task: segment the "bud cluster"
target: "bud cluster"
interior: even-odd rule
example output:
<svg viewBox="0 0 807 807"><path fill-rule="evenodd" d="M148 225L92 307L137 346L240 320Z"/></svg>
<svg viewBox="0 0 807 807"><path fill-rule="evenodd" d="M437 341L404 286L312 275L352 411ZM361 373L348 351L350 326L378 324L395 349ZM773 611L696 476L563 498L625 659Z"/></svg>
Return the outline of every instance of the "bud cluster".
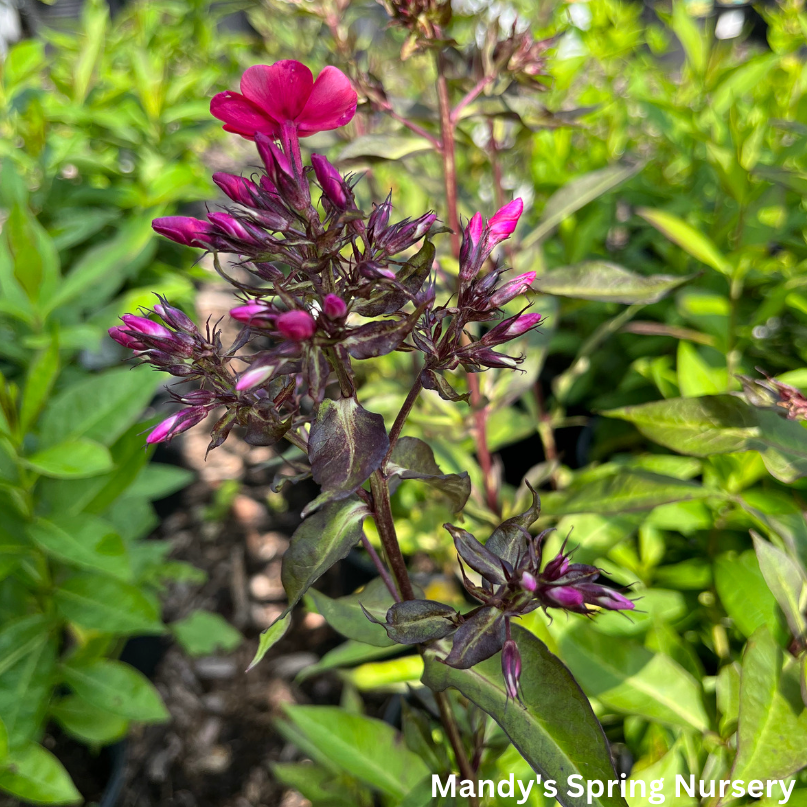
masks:
<svg viewBox="0 0 807 807"><path fill-rule="evenodd" d="M467 324L501 318L501 307L528 289L533 272L502 283L502 270L495 268L483 276L483 268L496 246L512 234L523 209L520 198L507 205L486 223L478 212L465 227L458 305L435 306L435 289L427 282L436 253L429 237L439 230L435 212L392 223L391 196L366 214L358 208L353 190L357 179L343 175L324 155L312 154L310 166L301 159L300 137L345 124L353 116L356 96L344 74L327 67L313 84L309 70L295 61L250 68L241 83L244 95L231 92L217 95L210 107L230 130L254 142L264 169L248 177L218 172L212 177L229 202L202 220L178 215L154 220L155 231L184 246L211 251L217 271L233 285L239 297L229 315L243 327L234 344L224 351L218 333L203 335L186 316L163 301L153 310L162 322L147 316L128 315L109 334L140 360L180 378L203 382L193 402L164 422L148 438L151 443L166 440L202 421L213 409L226 408L215 428L211 448L220 445L234 425L245 426L249 443L268 445L286 436L304 447L312 409L302 398L320 403L333 376L346 392L352 385L351 360L380 356L395 350L419 350L425 354L422 384L456 400L440 373L460 365L473 372L489 367L514 367L519 360L492 349L536 327L541 316L525 313L501 320L479 338L473 339L465 331ZM234 279L220 263L223 252L246 278ZM266 87L275 87L280 95L265 94Z"/></svg>

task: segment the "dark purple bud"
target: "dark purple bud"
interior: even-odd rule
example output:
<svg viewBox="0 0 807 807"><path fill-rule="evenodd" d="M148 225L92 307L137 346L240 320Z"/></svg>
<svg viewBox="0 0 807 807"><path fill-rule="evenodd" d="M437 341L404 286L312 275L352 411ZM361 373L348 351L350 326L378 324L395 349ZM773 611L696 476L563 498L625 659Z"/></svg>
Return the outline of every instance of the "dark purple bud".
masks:
<svg viewBox="0 0 807 807"><path fill-rule="evenodd" d="M212 179L219 187L232 201L249 207L254 206L257 192L257 187L254 182L239 176L222 172L217 172L212 175Z"/></svg>
<svg viewBox="0 0 807 807"><path fill-rule="evenodd" d="M511 639L507 639L504 643L501 653L502 668L506 691L508 698L515 699L519 698L519 693L521 669L521 659L519 650L515 641Z"/></svg>
<svg viewBox="0 0 807 807"><path fill-rule="evenodd" d="M174 334L164 326L149 319L141 316L130 314L125 314L121 318L129 330L147 337L156 337L164 339L173 339Z"/></svg>
<svg viewBox="0 0 807 807"><path fill-rule="evenodd" d="M523 202L521 198L517 198L503 207L492 217L488 223L488 247L491 249L508 238L515 230L523 210Z"/></svg>
<svg viewBox="0 0 807 807"><path fill-rule="evenodd" d="M208 249L213 247L215 239L214 229L210 223L191 217L175 216L154 219L151 227L158 233L180 244Z"/></svg>
<svg viewBox="0 0 807 807"><path fill-rule="evenodd" d="M428 213L413 221L404 221L389 228L378 238L378 242L388 255L394 255L412 246L426 234L437 219L436 214Z"/></svg>
<svg viewBox="0 0 807 807"><path fill-rule="evenodd" d="M327 294L323 301L323 312L328 319L333 320L338 320L344 318L347 312L347 306L343 299L337 295L333 294Z"/></svg>
<svg viewBox="0 0 807 807"><path fill-rule="evenodd" d="M480 270L485 257L482 243L485 231L484 224L481 214L477 211L463 231L463 239L459 256L460 272L460 280L462 284L466 284L476 276Z"/></svg>
<svg viewBox="0 0 807 807"><path fill-rule="evenodd" d="M126 333L126 329L118 326L108 329L109 336L123 347L138 351L146 350L148 346Z"/></svg>
<svg viewBox="0 0 807 807"><path fill-rule="evenodd" d="M389 195L386 200L380 205L375 206L368 220L368 227L373 234L375 238L379 238L382 232L387 228L392 209L391 198Z"/></svg>
<svg viewBox="0 0 807 807"><path fill-rule="evenodd" d="M525 273L509 281L496 290L489 300L489 304L491 308L497 308L502 306L511 300L525 292L536 278L536 271Z"/></svg>
<svg viewBox="0 0 807 807"><path fill-rule="evenodd" d="M337 208L344 210L348 204L348 195L345 190L344 180L336 168L322 155L312 154L311 161L318 181L326 198Z"/></svg>
<svg viewBox="0 0 807 807"><path fill-rule="evenodd" d="M308 183L300 181L287 157L279 146L270 138L258 132L255 137L255 141L264 164L271 183L275 186L277 194L297 210L304 210L310 202Z"/></svg>
<svg viewBox="0 0 807 807"><path fill-rule="evenodd" d="M183 403L192 406L204 406L214 404L216 397L212 391L199 389L182 395L181 399Z"/></svg>
<svg viewBox="0 0 807 807"><path fill-rule="evenodd" d="M362 276L369 279L379 279L383 278L390 279L395 279L395 272L375 261L362 261L357 268Z"/></svg>
<svg viewBox="0 0 807 807"><path fill-rule="evenodd" d="M278 316L275 323L278 332L288 339L297 342L303 341L311 338L315 332L316 324L312 316L307 311L289 311Z"/></svg>
<svg viewBox="0 0 807 807"><path fill-rule="evenodd" d="M564 554L560 554L547 564L542 575L544 579L551 581L556 580L566 574L570 564L568 557Z"/></svg>
<svg viewBox="0 0 807 807"><path fill-rule="evenodd" d="M162 442L169 440L178 434L191 428L203 420L207 414L207 409L200 407L192 407L180 411L158 424L147 437L147 443L152 444Z"/></svg>
<svg viewBox="0 0 807 807"><path fill-rule="evenodd" d="M161 316L163 320L179 331L189 334L197 334L198 330L192 320L183 312L179 309L169 304L161 298L159 303L153 307L155 312Z"/></svg>
<svg viewBox="0 0 807 807"><path fill-rule="evenodd" d="M251 325L264 326L272 325L277 315L269 305L260 301L253 301L248 303L234 308L230 310L230 316L240 322Z"/></svg>
<svg viewBox="0 0 807 807"><path fill-rule="evenodd" d="M498 353L488 348L482 347L473 350L470 357L474 363L490 368L515 369L519 363L519 360L505 354Z"/></svg>
<svg viewBox="0 0 807 807"><path fill-rule="evenodd" d="M579 589L569 586L560 586L558 587L550 587L544 590L548 598L562 607L573 610L580 609L584 601L584 595Z"/></svg>

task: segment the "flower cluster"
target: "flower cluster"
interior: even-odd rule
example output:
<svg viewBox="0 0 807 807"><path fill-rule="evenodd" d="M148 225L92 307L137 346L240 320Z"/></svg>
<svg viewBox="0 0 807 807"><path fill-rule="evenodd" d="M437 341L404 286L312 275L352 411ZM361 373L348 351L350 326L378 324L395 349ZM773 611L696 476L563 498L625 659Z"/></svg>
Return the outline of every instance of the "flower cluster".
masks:
<svg viewBox="0 0 807 807"><path fill-rule="evenodd" d="M781 414L785 412L788 420L807 420L807 399L799 389L777 380L769 375L761 368L756 369L766 377L762 380L755 379L742 375L737 376L742 384L746 399L751 405L763 408L773 409Z"/></svg>
<svg viewBox="0 0 807 807"><path fill-rule="evenodd" d="M528 614L538 608L557 608L590 616L599 609L626 611L635 609L634 602L612 588L595 582L601 573L597 567L572 562L565 542L557 556L543 565L543 545L549 529L533 537L527 529L540 514L540 504L537 494L533 493L533 505L529 510L502 523L484 545L466 530L446 523L457 550L466 591L482 605L465 614L460 614L443 604L425 600L416 600L394 605L389 611L384 625L390 638L404 644L419 643L453 636L452 648L445 660L446 665L465 670L502 651L502 667L508 697L517 699L521 662L517 645L510 636L510 619ZM481 576L481 585L477 585L467 578L463 563Z"/></svg>
<svg viewBox="0 0 807 807"><path fill-rule="evenodd" d="M323 155L313 154L310 165L303 165L299 138L349 123L356 109L356 94L347 78L335 68L326 68L314 82L310 71L298 62L285 61L246 70L239 93L221 93L212 100L211 112L225 122L225 129L255 142L264 171L249 177L217 172L212 178L232 203L202 219L177 216L155 219L153 229L177 243L211 251L217 269L235 288L240 298L229 314L243 327L235 343L224 350L218 333L201 334L189 319L163 301L145 316L128 315L109 334L141 360L182 379L202 381L200 388L177 399L187 407L157 426L148 438L151 443L166 440L200 422L211 410L226 408L214 430L211 448L221 444L235 424L246 428L247 442L268 446L285 436L304 448L312 409L302 399L321 402L334 375L348 395L352 384L351 360L375 357L397 350L419 350L425 355L421 384L457 400L441 373L462 366L473 372L490 367L514 367L519 360L493 350L538 325L541 316L527 313L502 319L500 307L528 289L533 272L505 282L500 268L483 271L495 247L513 233L522 210L521 199L508 204L486 223L478 212L465 227L458 301L452 306L436 306L436 291L428 282L436 252L430 239L439 225L434 212L391 224L392 203L389 197L366 215L358 208L353 191L356 178L342 175ZM479 338L467 334L468 323L500 320ZM229 253L240 277L221 265L219 254Z"/></svg>

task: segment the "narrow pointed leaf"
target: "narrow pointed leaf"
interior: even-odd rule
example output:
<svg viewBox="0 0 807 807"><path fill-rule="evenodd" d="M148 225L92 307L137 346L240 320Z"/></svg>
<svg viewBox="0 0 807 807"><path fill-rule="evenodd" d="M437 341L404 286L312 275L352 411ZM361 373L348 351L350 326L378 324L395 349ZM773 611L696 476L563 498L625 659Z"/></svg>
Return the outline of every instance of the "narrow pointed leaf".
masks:
<svg viewBox="0 0 807 807"><path fill-rule="evenodd" d="M455 547L461 559L474 570L491 583L501 585L506 582L505 570L503 563L507 564L508 571L512 569L512 564L501 560L483 545L469 532L446 523L444 526L452 536Z"/></svg>
<svg viewBox="0 0 807 807"><path fill-rule="evenodd" d="M804 573L794 561L783 552L772 545L752 530L751 533L761 572L765 580L786 618L792 635L796 638L803 638L807 632L807 622L805 618L805 609L807 609L807 583Z"/></svg>
<svg viewBox="0 0 807 807"><path fill-rule="evenodd" d="M346 500L329 503L312 515L305 518L292 537L290 545L283 558L281 577L290 603L283 615L288 614L314 582L338 561L344 558L360 539L362 521L370 514L367 507L358 497L354 496Z"/></svg>
<svg viewBox="0 0 807 807"><path fill-rule="evenodd" d="M259 646L247 670L248 671L252 670L263 658L270 649L285 636L291 624L292 615L290 609L270 626L260 633Z"/></svg>

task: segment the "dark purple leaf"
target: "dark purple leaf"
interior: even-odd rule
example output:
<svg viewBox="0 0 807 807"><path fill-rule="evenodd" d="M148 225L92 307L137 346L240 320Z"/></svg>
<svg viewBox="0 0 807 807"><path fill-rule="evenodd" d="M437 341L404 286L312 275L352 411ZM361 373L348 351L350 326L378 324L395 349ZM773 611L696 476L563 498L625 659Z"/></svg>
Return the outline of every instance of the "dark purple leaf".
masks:
<svg viewBox="0 0 807 807"><path fill-rule="evenodd" d="M291 427L293 419L289 416L286 420L282 420L280 415L271 399L261 399L250 408L247 421L247 427L244 439L247 444L257 446L270 446L278 443Z"/></svg>
<svg viewBox="0 0 807 807"><path fill-rule="evenodd" d="M412 437L402 437L396 443L386 469L387 475L395 475L403 479L417 479L425 481L439 490L450 499L453 511L457 513L463 509L470 495L471 483L467 472L456 474L446 474L442 473L434 458L434 454L430 446L422 440Z"/></svg>
<svg viewBox="0 0 807 807"><path fill-rule="evenodd" d="M342 343L343 346L354 359L365 359L385 355L398 348L414 327L422 312L422 306L412 314L400 319L371 322L352 330Z"/></svg>
<svg viewBox="0 0 807 807"><path fill-rule="evenodd" d="M458 615L455 609L442 603L429 600L408 600L393 605L387 612L385 626L389 638L399 644L413 645L443 638L455 629Z"/></svg>
<svg viewBox="0 0 807 807"><path fill-rule="evenodd" d="M432 370L425 370L421 375L421 380L425 389L436 390L442 399L453 402L458 402L462 401L467 403L470 397L470 393L460 394L452 387L440 372Z"/></svg>
<svg viewBox="0 0 807 807"><path fill-rule="evenodd" d="M316 418L312 425L309 440L309 456L314 480L321 486L322 492L303 512L308 514L325 502L347 497L366 481L375 470L379 468L389 445L382 415L367 412L354 398L343 398L338 400L324 400L318 408Z"/></svg>
<svg viewBox="0 0 807 807"><path fill-rule="evenodd" d="M458 628L454 636L452 649L445 661L446 664L457 669L468 669L492 656L501 650L505 640L505 620L502 612L492 607L483 607Z"/></svg>
<svg viewBox="0 0 807 807"><path fill-rule="evenodd" d="M496 585L503 585L507 580L502 560L492 553L471 534L465 530L446 523L444 526L452 536L457 551L462 560L489 582ZM504 565L508 572L512 571L512 565L504 561Z"/></svg>
<svg viewBox="0 0 807 807"><path fill-rule="evenodd" d="M486 543L487 550L515 566L520 552L526 548L527 535L526 531L539 517L541 510L541 504L539 494L530 488L532 493L533 499L532 505L526 511L507 520L498 526Z"/></svg>

